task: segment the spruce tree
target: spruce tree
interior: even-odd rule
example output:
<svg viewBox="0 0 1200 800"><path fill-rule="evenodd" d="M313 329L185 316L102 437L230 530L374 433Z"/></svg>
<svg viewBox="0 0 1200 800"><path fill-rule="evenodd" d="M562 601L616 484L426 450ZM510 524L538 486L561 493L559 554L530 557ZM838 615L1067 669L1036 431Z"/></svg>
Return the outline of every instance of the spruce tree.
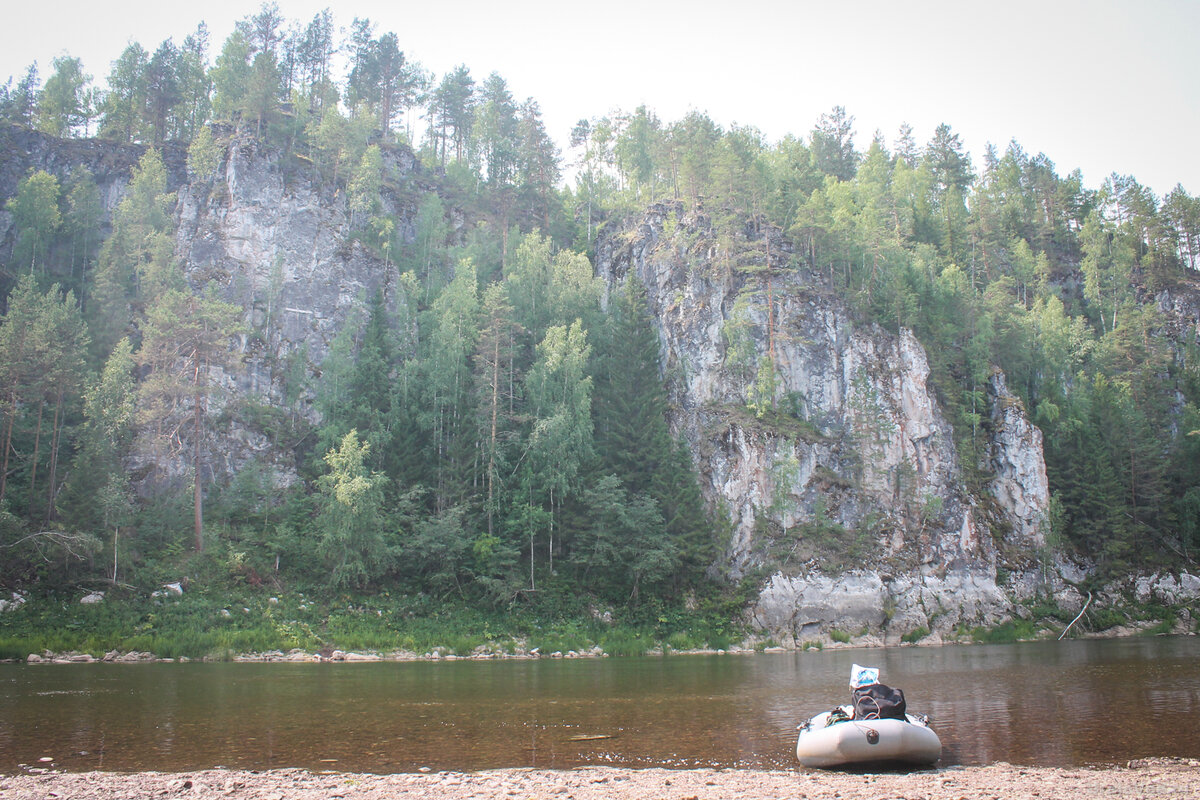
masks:
<svg viewBox="0 0 1200 800"><path fill-rule="evenodd" d="M687 445L673 438L667 422L667 399L659 371L660 347L646 303L644 287L633 277L613 294L605 331L604 346L595 366L595 435L600 474L615 474L628 492L652 497L661 516L664 531L677 555L675 583L677 589L697 581L714 558L714 541Z"/></svg>

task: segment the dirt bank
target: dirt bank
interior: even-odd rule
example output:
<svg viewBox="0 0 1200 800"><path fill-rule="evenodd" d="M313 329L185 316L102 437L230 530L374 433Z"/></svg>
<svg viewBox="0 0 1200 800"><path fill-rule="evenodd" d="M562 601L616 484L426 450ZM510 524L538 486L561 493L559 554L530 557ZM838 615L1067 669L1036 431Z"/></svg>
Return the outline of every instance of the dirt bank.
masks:
<svg viewBox="0 0 1200 800"><path fill-rule="evenodd" d="M394 798L432 798L452 800L471 798L546 798L550 800L641 800L708 800L770 798L794 800L1046 800L1064 799L1144 800L1200 798L1200 760L1150 759L1131 763L1125 767L1068 769L1023 767L1001 763L983 767L954 768L914 773L853 774L799 770L780 771L624 769L590 767L565 771L510 769L484 772L380 775L337 773L319 774L293 769L259 772L212 770L187 773L25 773L0 777L0 797L4 800L139 800L143 798L179 798L194 800L390 800Z"/></svg>

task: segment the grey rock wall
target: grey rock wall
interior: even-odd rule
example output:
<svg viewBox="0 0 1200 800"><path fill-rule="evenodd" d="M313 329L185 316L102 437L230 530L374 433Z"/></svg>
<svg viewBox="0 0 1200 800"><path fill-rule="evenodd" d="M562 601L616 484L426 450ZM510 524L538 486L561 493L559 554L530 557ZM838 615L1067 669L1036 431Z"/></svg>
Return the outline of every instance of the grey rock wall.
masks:
<svg viewBox="0 0 1200 800"><path fill-rule="evenodd" d="M690 443L708 503L728 514L733 531L725 553L733 578L768 569L750 620L767 632L800 640L839 630L897 637L918 627L943 632L962 624L994 624L1011 614L1017 595L997 584L997 530L1032 558L1043 542L1048 493L1040 436L998 372L991 383L990 467L995 474L988 497L971 497L962 487L952 429L929 383L930 367L925 351L909 330L889 331L858 321L818 275L796 265L787 242L776 234L746 229L731 247L704 216L670 203L653 207L637 227L600 242L596 269L612 286L635 276L646 286L650 307L658 322L674 430ZM814 521L866 538L857 563L832 566L804 541L815 536ZM760 415L749 407L762 404L760 376L765 363L774 363L773 408ZM735 341L748 333L751 352ZM729 252L750 252L753 258L730 256Z"/></svg>

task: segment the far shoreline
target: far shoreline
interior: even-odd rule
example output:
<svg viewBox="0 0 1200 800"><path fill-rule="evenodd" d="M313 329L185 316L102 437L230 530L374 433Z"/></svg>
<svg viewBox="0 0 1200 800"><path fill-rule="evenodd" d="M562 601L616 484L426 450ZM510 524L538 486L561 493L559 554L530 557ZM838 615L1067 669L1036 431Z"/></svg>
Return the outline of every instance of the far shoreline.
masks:
<svg viewBox="0 0 1200 800"><path fill-rule="evenodd" d="M24 658L0 659L0 663L43 665L56 664L238 663L433 663L596 659L603 658L745 655L821 652L825 650L879 650L895 648L973 646L984 644L1015 644L1053 641L1049 638L1022 639L1000 643L954 640L948 641L938 638L914 642L884 643L880 641L864 643L848 643L836 642L816 647L810 645L791 647L780 646L758 647L736 646L725 649L650 649L638 656L616 655L605 652L598 646L587 650L544 653L537 650L510 652L485 651L467 655L444 652L439 648L423 653L399 650L386 652L342 650L314 651L297 648L285 652L278 650L233 654L220 657L162 657L147 651L111 651L100 657L77 651L31 653ZM1132 626L1122 626L1104 631L1087 633L1066 641L1128 639L1148 635L1145 630ZM1154 635L1189 637L1198 635L1195 631L1184 630Z"/></svg>

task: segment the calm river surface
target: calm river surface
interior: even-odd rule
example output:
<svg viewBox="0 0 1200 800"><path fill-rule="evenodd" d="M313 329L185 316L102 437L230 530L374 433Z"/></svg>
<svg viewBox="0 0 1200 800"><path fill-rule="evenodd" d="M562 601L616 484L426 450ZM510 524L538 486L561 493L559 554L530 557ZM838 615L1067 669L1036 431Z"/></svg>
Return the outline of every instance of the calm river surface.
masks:
<svg viewBox="0 0 1200 800"><path fill-rule="evenodd" d="M567 768L578 765L777 768L794 766L795 726L805 718L848 699L847 680L852 662L881 667L883 681L904 689L911 710L928 713L945 746L942 765L1007 762L1053 766L1114 763L1145 756L1200 756L1200 637L1160 638L773 654L436 663L267 664L211 663L128 665L0 665L0 774L47 757L64 770L177 771L220 766L251 769L293 766L344 771L476 770L505 767Z"/></svg>

